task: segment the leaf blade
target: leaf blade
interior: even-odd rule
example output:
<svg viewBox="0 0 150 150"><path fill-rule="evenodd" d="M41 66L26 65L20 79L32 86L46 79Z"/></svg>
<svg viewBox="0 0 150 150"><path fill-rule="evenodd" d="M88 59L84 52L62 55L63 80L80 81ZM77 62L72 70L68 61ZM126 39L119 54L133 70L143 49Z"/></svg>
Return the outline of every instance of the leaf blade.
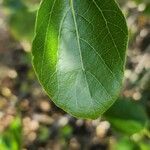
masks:
<svg viewBox="0 0 150 150"><path fill-rule="evenodd" d="M33 43L32 53L33 55L33 64L39 80L45 90L55 103L59 107L77 117L86 118L96 118L108 109L116 99L119 93L121 87L124 69L127 40L127 28L125 20L120 10L115 2L111 0L100 1L96 0L91 1L85 0L81 1L79 0L73 1L75 0L43 0L43 1L38 12L37 20L36 33ZM119 28L120 24L123 28Z"/></svg>

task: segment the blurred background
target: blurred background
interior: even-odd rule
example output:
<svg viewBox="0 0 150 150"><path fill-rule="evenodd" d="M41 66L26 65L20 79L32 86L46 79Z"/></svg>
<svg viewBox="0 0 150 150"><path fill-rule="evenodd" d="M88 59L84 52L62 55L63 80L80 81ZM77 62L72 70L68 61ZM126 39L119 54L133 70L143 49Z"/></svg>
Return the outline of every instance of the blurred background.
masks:
<svg viewBox="0 0 150 150"><path fill-rule="evenodd" d="M124 82L121 94L117 102L102 116L96 120L85 120L77 119L67 114L53 104L41 88L35 76L31 62L31 42L33 37L36 12L38 8L40 0L0 0L0 150L150 150L150 68L150 0L118 0L119 3L127 19L129 30L129 45L127 53L127 59Z"/></svg>

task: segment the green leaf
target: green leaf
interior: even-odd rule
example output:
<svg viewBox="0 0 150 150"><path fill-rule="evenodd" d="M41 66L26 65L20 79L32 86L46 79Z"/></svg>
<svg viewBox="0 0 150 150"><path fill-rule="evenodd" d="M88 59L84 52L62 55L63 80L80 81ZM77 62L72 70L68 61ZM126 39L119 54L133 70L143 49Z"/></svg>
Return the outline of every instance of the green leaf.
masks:
<svg viewBox="0 0 150 150"><path fill-rule="evenodd" d="M23 40L27 41L31 43L33 35L34 35L34 24L36 15L36 11L30 11L29 8L27 8L24 1L22 0L5 0L4 2L3 0L4 11L8 12L7 13L7 21L9 26L9 30L14 37L16 39L20 41Z"/></svg>
<svg viewBox="0 0 150 150"><path fill-rule="evenodd" d="M22 139L22 131L21 120L19 116L16 116L12 121L8 127L7 129L2 132L0 132L0 150L19 150L21 149Z"/></svg>
<svg viewBox="0 0 150 150"><path fill-rule="evenodd" d="M138 132L142 131L146 126L147 118L148 118L146 113L143 107L139 103L131 101L132 100L118 100L104 115L106 118L116 130L120 131L127 134L131 135Z"/></svg>
<svg viewBox="0 0 150 150"><path fill-rule="evenodd" d="M76 117L94 119L98 117L108 109L117 98L119 94L124 73L125 55L128 36L127 28L125 20L118 6L114 0L43 0L37 15L36 30L36 34L33 43L33 64L39 80L45 90L57 106Z"/></svg>
<svg viewBox="0 0 150 150"><path fill-rule="evenodd" d="M150 146L150 142L145 143L147 142L141 142L139 143L138 144L140 148L140 150L149 150Z"/></svg>
<svg viewBox="0 0 150 150"><path fill-rule="evenodd" d="M127 137L122 137L122 138L118 140L116 144L114 144L112 150L140 150L137 144L129 138Z"/></svg>

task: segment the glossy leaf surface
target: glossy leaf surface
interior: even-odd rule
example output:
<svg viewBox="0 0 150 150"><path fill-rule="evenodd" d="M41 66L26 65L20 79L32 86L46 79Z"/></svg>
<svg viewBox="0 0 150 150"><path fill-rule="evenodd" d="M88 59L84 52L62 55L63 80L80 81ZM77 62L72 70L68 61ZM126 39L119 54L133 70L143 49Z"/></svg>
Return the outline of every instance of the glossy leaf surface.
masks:
<svg viewBox="0 0 150 150"><path fill-rule="evenodd" d="M127 41L127 28L125 20L120 9L114 0L43 0L40 6L37 17L35 38L33 42L33 64L39 80L45 90L56 105L74 116L82 118L91 118L93 119L98 117L108 109L116 99L120 91L124 72L125 57Z"/></svg>

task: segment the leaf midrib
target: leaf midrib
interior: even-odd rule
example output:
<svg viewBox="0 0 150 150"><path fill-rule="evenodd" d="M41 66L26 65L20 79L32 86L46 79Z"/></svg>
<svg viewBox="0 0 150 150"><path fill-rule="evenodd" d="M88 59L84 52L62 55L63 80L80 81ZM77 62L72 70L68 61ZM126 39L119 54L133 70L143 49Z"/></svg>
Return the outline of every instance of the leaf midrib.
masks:
<svg viewBox="0 0 150 150"><path fill-rule="evenodd" d="M92 95L90 91L90 89L88 81L86 76L86 72L82 59L83 59L82 56L81 48L80 41L81 38L80 38L77 24L76 19L75 13L74 9L73 0L70 0L71 9L74 22L76 32L78 47L80 56L81 64L82 69L86 83L88 91L90 95L91 100L91 104L93 108L93 112L95 113L96 112L94 108L94 105ZM91 72L87 71L88 72L93 76L91 77L93 77L97 80L100 85L101 86L102 86L104 90L107 94L109 96L110 96L111 99L112 97L107 90L102 84ZM76 99L76 101L76 106L78 103ZM101 104L104 108L105 108L105 106Z"/></svg>
<svg viewBox="0 0 150 150"><path fill-rule="evenodd" d="M83 60L82 54L81 50L80 39L78 28L76 20L75 12L74 9L73 0L70 0L71 9L74 23L76 32L78 46L80 58L82 70L84 75L87 87L89 94L90 94L91 102L93 109L94 115L96 111L95 110L93 101L92 96L90 90L89 83L88 83L85 71L85 68L82 60ZM76 104L79 104L77 102L77 98L76 100Z"/></svg>
<svg viewBox="0 0 150 150"><path fill-rule="evenodd" d="M90 94L91 99L92 101L92 96L90 92L90 89L88 81L86 75L86 70L83 63L82 58L83 60L82 55L80 42L81 41L79 40L83 38L80 38L79 33L76 19L74 7L73 2L73 0L70 0L71 9L73 17L75 27L77 39L78 46L80 57L82 70L84 75L87 86L88 89ZM107 92L106 88L102 85L100 81L96 78L97 80L104 89L108 95L112 98L112 96L108 93L110 92ZM91 72L90 74L92 74Z"/></svg>
<svg viewBox="0 0 150 150"><path fill-rule="evenodd" d="M74 7L73 0L70 0L71 9L74 23L76 32L77 40L78 47L79 51L80 58L82 70L85 71L84 65L82 59L83 61L81 49L80 40L78 28L75 14Z"/></svg>

